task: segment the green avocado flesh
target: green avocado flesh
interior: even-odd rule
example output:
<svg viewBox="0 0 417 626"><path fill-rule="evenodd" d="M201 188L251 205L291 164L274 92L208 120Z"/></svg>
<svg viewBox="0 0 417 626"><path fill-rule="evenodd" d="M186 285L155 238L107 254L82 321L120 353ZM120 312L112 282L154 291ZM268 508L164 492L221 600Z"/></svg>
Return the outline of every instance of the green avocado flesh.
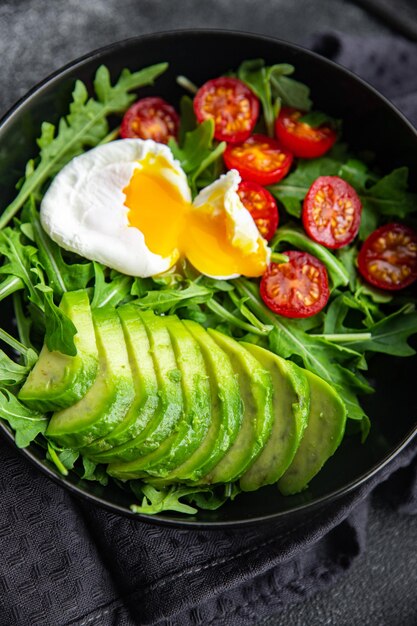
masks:
<svg viewBox="0 0 417 626"><path fill-rule="evenodd" d="M240 486L243 491L253 491L264 485L273 484L281 477L292 461L299 445L307 422L310 406L310 391L308 382L304 372L295 365L260 347L252 344L242 343L245 348L271 373L273 385L273 401L274 419L270 436L261 453L240 479Z"/></svg>
<svg viewBox="0 0 417 626"><path fill-rule="evenodd" d="M182 375L178 367L170 334L167 328L165 317L158 316L150 311L137 311L147 331L159 390L159 402L154 414L148 424L142 432L134 438L105 452L94 457L97 462L115 463L130 462L148 454L164 445L171 435L175 434L179 421L183 418L184 404L181 382Z"/></svg>
<svg viewBox="0 0 417 626"><path fill-rule="evenodd" d="M70 406L82 398L93 383L97 375L99 359L91 313L88 295L85 290L68 292L63 295L59 308L71 319L77 330L74 340L77 350L77 356L70 356L54 351L49 351L45 343L42 349L39 358L20 391L18 397L24 404L33 409L43 412L53 411Z"/></svg>
<svg viewBox="0 0 417 626"><path fill-rule="evenodd" d="M336 450L343 437L346 420L346 409L339 396L329 384L306 369L305 374L310 385L311 399L308 423L297 451L291 464L278 482L278 488L283 495L295 494L305 489L312 478L318 473L325 463Z"/></svg>
<svg viewBox="0 0 417 626"><path fill-rule="evenodd" d="M138 308L133 305L124 305L117 310L121 321L129 357L135 391L135 398L129 410L124 418L108 435L95 441L91 445L84 447L83 452L90 457L118 446L138 436L147 426L154 415L159 403L159 387L147 332L145 327L138 314Z"/></svg>
<svg viewBox="0 0 417 626"><path fill-rule="evenodd" d="M134 389L131 371L122 328L116 309L111 306L93 310L93 319L99 355L99 369L96 379L81 400L69 407L53 414L46 432L47 436L53 438L61 445L75 449L79 449L111 431L124 417L134 398Z"/></svg>
<svg viewBox="0 0 417 626"><path fill-rule="evenodd" d="M243 404L243 413L241 427L236 439L224 456L211 471L199 480L199 484L209 484L231 482L240 477L261 452L270 434L274 418L273 405L273 388L271 375L245 347L233 339L217 331L209 329L208 333L222 350L228 355L239 381L240 393Z"/></svg>
<svg viewBox="0 0 417 626"><path fill-rule="evenodd" d="M174 468L181 464L192 455L205 438L211 422L211 403L210 386L207 372L200 348L193 336L176 316L165 316L164 321L170 335L179 371L184 402L183 413L174 433L153 452L127 463L112 463L108 469L110 475L121 478L125 477L136 478L143 477L144 473L155 476L164 477ZM158 359L157 352L154 357Z"/></svg>
<svg viewBox="0 0 417 626"><path fill-rule="evenodd" d="M43 347L39 359L19 392L19 399L30 407L44 411L54 411L45 434L62 446L78 450L96 463L107 463L109 475L121 480L140 479L159 487L172 484L207 485L239 481L241 491L253 491L265 485L276 484L283 495L298 493L304 489L338 447L344 434L346 410L339 396L329 384L310 372L256 345L238 341L215 330L206 330L196 322L180 319L174 315L160 316L129 303L117 309L110 306L91 311L87 291L65 293L59 306L76 326L77 356L70 357Z"/></svg>
<svg viewBox="0 0 417 626"><path fill-rule="evenodd" d="M224 455L236 439L241 423L243 409L237 377L233 369L229 358L210 336L205 329L197 323L190 320L182 320L182 322L197 342L203 356L209 377L211 404L211 424L203 441L200 446L183 464L176 468L163 479L151 480L152 484L159 486L186 481L195 481L210 471Z"/></svg>

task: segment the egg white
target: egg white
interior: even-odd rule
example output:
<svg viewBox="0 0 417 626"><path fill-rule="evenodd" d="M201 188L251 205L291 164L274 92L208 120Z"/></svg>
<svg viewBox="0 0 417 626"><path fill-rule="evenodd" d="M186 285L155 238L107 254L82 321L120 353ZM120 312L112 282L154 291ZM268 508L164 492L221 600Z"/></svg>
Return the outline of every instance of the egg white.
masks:
<svg viewBox="0 0 417 626"><path fill-rule="evenodd" d="M252 216L242 203L237 192L241 177L237 170L232 169L211 184L200 191L193 203L195 209L210 213L214 216L224 214L228 239L233 246L238 249L245 255L249 255L262 251L268 263L270 258L270 250L265 239L261 236ZM221 275L209 277L225 280L236 278L241 274Z"/></svg>
<svg viewBox="0 0 417 626"><path fill-rule="evenodd" d="M40 212L42 226L51 238L63 248L132 276L147 277L166 271L175 263L179 256L179 250L173 250L169 257L163 257L150 251L146 244L143 233L129 224L128 215L129 210L125 203L126 197L123 191L129 184L135 169L143 167L143 163L148 156L164 157L168 165L160 170L160 174L177 187L185 202L192 202L186 175L168 147L150 140L132 139L123 139L99 146L75 158L60 171L53 181L43 199Z"/></svg>

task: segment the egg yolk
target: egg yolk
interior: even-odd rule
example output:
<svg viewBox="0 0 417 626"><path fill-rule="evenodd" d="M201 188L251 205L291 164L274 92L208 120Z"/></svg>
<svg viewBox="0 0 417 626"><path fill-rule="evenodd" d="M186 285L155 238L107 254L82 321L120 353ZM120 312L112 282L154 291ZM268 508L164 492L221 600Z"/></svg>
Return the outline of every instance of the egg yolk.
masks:
<svg viewBox="0 0 417 626"><path fill-rule="evenodd" d="M143 233L146 244L150 251L165 258L170 258L173 265L180 256L185 256L199 272L211 276L226 276L237 274L248 276L260 276L265 270L268 262L266 250L260 234L256 250L248 253L243 244L239 245L238 239L232 244L230 234L230 220L225 211L216 211L210 200L206 205L195 207L184 199L174 182L167 177L169 170L175 175L168 161L162 157L147 157L135 171L127 187L123 190L126 196L125 205L129 208L128 217L130 226L137 228Z"/></svg>

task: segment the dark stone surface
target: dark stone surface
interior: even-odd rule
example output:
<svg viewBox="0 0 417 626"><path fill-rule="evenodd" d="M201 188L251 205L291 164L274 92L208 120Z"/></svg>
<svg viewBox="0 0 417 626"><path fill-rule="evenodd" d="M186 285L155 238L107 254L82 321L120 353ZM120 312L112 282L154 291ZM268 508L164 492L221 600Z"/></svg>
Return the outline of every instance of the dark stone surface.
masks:
<svg viewBox="0 0 417 626"><path fill-rule="evenodd" d="M0 2L0 55L1 61L0 96L0 115L36 82L72 59L100 46L131 36L156 31L195 27L238 29L271 35L302 43L314 32L332 29L357 34L387 34L388 28L354 4L340 0L292 0L264 0L255 4L254 0L221 0L206 2L199 0L88 0L21 0L12 2ZM319 593L303 603L288 607L274 617L263 621L263 625L300 626L322 624L342 626L361 625L411 626L417 623L416 590L416 561L417 527L415 518L398 515L379 500L370 507L367 552L331 589Z"/></svg>

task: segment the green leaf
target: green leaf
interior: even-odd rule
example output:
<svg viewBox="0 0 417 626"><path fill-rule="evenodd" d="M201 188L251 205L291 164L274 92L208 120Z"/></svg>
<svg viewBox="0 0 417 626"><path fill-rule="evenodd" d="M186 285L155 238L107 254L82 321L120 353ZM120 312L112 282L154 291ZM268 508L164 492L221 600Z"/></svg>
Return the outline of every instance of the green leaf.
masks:
<svg viewBox="0 0 417 626"><path fill-rule="evenodd" d="M366 191L362 198L365 207L375 212L379 215L383 215L402 219L405 218L417 210L417 195L408 191L408 174L409 172L407 167L402 167L392 171L391 173L383 177Z"/></svg>
<svg viewBox="0 0 417 626"><path fill-rule="evenodd" d="M124 70L115 85L111 86L108 70L103 65L98 69L94 82L98 99L89 98L85 85L80 81L76 81L73 93L73 98L68 116L60 119L57 128L46 122L42 125L41 135L38 141L40 153L35 166L31 163L26 169L25 179L15 199L5 208L0 217L0 230L4 227L22 207L31 195L38 192L44 183L56 173L75 156L82 153L85 148L96 146L107 134L109 129L106 118L113 113L122 113L135 98L130 91L142 86L151 84L167 67L167 63L161 63L134 73Z"/></svg>
<svg viewBox="0 0 417 626"><path fill-rule="evenodd" d="M168 289L148 291L146 295L132 302L142 309L151 309L159 313L173 312L182 306L187 306L190 304L200 304L206 302L212 298L212 291L195 283L191 283L188 287L182 290L174 289Z"/></svg>
<svg viewBox="0 0 417 626"><path fill-rule="evenodd" d="M52 441L48 441L46 458L52 462L57 468L62 475L66 476L69 474L68 470L73 469L76 461L79 458L80 452L69 449L61 449L56 446Z"/></svg>
<svg viewBox="0 0 417 626"><path fill-rule="evenodd" d="M239 67L237 73L238 78L248 85L262 103L264 118L268 135L273 137L274 131L274 125L275 115L271 89L270 78L271 68L266 68L263 59L245 60Z"/></svg>
<svg viewBox="0 0 417 626"><path fill-rule="evenodd" d="M361 362L361 355L350 349L340 350L340 346L335 345L328 341L305 332L298 326L297 322L274 314L262 303L252 284L245 280L239 279L236 282L239 292L247 297L247 303L262 321L275 327L269 336L271 350L284 358L298 357L306 368L321 377L337 390L345 405L350 418L361 420L365 414L357 398L357 393L369 393L373 391L367 382L353 368ZM347 364L353 369L348 369Z"/></svg>
<svg viewBox="0 0 417 626"><path fill-rule="evenodd" d="M81 475L82 479L90 481L95 481L99 482L102 486L107 486L109 478L104 467L102 465L98 465L87 457L82 455L82 458L83 471Z"/></svg>
<svg viewBox="0 0 417 626"><path fill-rule="evenodd" d="M53 289L45 285L38 285L37 288L43 294L45 317L45 343L50 351L57 351L72 356L76 355L77 351L74 340L77 330L74 324L54 302L53 297Z"/></svg>
<svg viewBox="0 0 417 626"><path fill-rule="evenodd" d="M414 355L416 352L408 343L409 338L413 335L417 333L417 315L413 305L405 305L404 307L388 316L368 328L372 338L365 340L349 341L349 347L354 350L363 352L367 351L405 357Z"/></svg>
<svg viewBox="0 0 417 626"><path fill-rule="evenodd" d="M285 67L289 68L290 66L283 64L280 65L272 66L270 73L270 78L273 98L279 98L284 106L292 107L304 111L310 111L312 104L310 97L310 89L305 84L288 77L288 72L283 73L282 68Z"/></svg>
<svg viewBox="0 0 417 626"><path fill-rule="evenodd" d="M192 515L198 513L196 509L180 501L180 499L187 495L206 490L203 488L174 486L167 489L163 489L159 490L152 486L146 484L140 487L143 497L141 505L132 504L130 508L133 513L144 513L150 515L165 511L174 511Z"/></svg>
<svg viewBox="0 0 417 626"><path fill-rule="evenodd" d="M340 120L337 120L334 118L321 111L313 111L304 115L298 119L298 121L309 125L310 127L315 128L325 125L332 127L336 127L340 125Z"/></svg>
<svg viewBox="0 0 417 626"><path fill-rule="evenodd" d="M108 280L106 280L108 272L106 267L97 262L93 262L95 278L93 298L91 304L92 309L110 305L116 307L123 301L130 296L133 283L133 278L127 275L121 274L114 270L109 273Z"/></svg>
<svg viewBox="0 0 417 626"><path fill-rule="evenodd" d="M22 243L22 236L19 231L11 228L7 228L0 232L0 255L4 255L5 259L5 263L0 267L0 274L6 275L10 275L16 278L20 278L28 291L29 299L36 305L43 309L42 299L36 289L40 279L39 275L31 270L39 268L39 260L37 254L37 249L33 246Z"/></svg>
<svg viewBox="0 0 417 626"><path fill-rule="evenodd" d="M278 229L270 245L274 251L280 243L284 242L288 243L298 249L304 250L317 258L324 263L328 271L333 287L346 286L349 282L349 273L342 263L338 260L336 256L326 248L310 239L302 230L292 225L287 225Z"/></svg>
<svg viewBox="0 0 417 626"><path fill-rule="evenodd" d="M14 361L2 350L0 350L0 382L2 387L13 386L17 384L21 384L27 376L30 370L27 366L18 364Z"/></svg>
<svg viewBox="0 0 417 626"><path fill-rule="evenodd" d="M189 183L194 195L199 187L198 180L200 176L210 168L214 164L218 162L226 146L225 142L215 145L213 141L214 133L214 122L211 118L196 126L195 130L186 132L184 141L181 148L173 138L169 142L169 146L175 158L180 162L181 166L188 177ZM212 180L205 180L208 185Z"/></svg>
<svg viewBox="0 0 417 626"><path fill-rule="evenodd" d="M3 389L0 393L0 417L9 423L11 427L15 432L15 439L17 447L22 448L26 447L36 438L38 434L44 434L48 424L48 418L37 412L29 409L19 402L15 396L10 392Z"/></svg>
<svg viewBox="0 0 417 626"><path fill-rule="evenodd" d="M370 172L366 164L357 159L351 158L341 165L337 175L342 178L352 186L359 192L357 193L365 191L368 182L374 178Z"/></svg>
<svg viewBox="0 0 417 626"><path fill-rule="evenodd" d="M326 175L327 176L337 175L341 166L341 162L330 156L325 156L320 158L307 160L300 159L295 170L280 182L275 185L268 187L269 191L279 200L280 200L289 214L298 218L301 216L302 206L302 202L313 182L320 176Z"/></svg>
<svg viewBox="0 0 417 626"><path fill-rule="evenodd" d="M179 145L182 147L184 143L187 133L191 132L195 130L197 126L197 122L196 117L194 112L193 101L189 96L184 95L180 101L180 118L179 141Z"/></svg>
<svg viewBox="0 0 417 626"><path fill-rule="evenodd" d="M38 213L33 203L32 205L32 224L34 239L38 249L38 257L48 279L49 285L53 290L55 295L61 297L65 291L74 291L85 288L94 275L93 264L90 262L69 264L64 261L62 255L62 249L54 242L50 238L43 229L40 222Z"/></svg>

